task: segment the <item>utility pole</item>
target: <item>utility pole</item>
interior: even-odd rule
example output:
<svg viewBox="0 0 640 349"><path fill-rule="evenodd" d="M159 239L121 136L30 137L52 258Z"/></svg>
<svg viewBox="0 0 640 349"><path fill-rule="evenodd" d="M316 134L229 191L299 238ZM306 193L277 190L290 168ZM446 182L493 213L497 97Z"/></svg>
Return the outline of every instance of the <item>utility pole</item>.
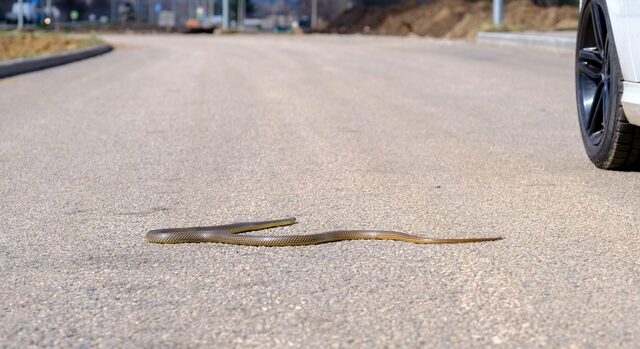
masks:
<svg viewBox="0 0 640 349"><path fill-rule="evenodd" d="M494 27L499 28L503 25L503 0L493 0L493 21Z"/></svg>
<svg viewBox="0 0 640 349"><path fill-rule="evenodd" d="M18 12L17 26L17 30L22 30L23 28L24 15L23 6L23 0L18 0L19 9Z"/></svg>
<svg viewBox="0 0 640 349"><path fill-rule="evenodd" d="M222 0L222 16L223 26L223 30L228 30L229 28L229 0Z"/></svg>
<svg viewBox="0 0 640 349"><path fill-rule="evenodd" d="M148 11L147 19L147 23L150 25L152 22L153 15L154 9L154 5L152 0L149 0L148 3L148 7L147 11Z"/></svg>
<svg viewBox="0 0 640 349"><path fill-rule="evenodd" d="M136 23L140 22L145 6L140 0L131 0L131 3L133 7L133 12L135 19ZM127 18L127 22L128 24L128 20Z"/></svg>
<svg viewBox="0 0 640 349"><path fill-rule="evenodd" d="M239 29L243 29L244 27L244 22L246 10L246 7L245 0L237 0L238 5L237 14L237 28Z"/></svg>
<svg viewBox="0 0 640 349"><path fill-rule="evenodd" d="M317 0L311 0L311 28L314 29L317 25Z"/></svg>
<svg viewBox="0 0 640 349"><path fill-rule="evenodd" d="M111 8L110 19L112 26L116 21L116 9L117 11L116 4L116 0L111 0Z"/></svg>

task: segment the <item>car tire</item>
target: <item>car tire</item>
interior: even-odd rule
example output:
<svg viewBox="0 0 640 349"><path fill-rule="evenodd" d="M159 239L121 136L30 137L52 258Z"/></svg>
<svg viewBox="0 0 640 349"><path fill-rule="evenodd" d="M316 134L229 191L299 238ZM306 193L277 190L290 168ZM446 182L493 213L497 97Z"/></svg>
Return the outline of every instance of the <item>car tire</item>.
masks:
<svg viewBox="0 0 640 349"><path fill-rule="evenodd" d="M622 82L623 78L611 27L605 0L589 0L584 3L579 22L575 60L576 93L579 121L583 143L588 157L598 167L604 169L622 169L636 165L640 159L640 128L628 123L621 105L623 86Z"/></svg>

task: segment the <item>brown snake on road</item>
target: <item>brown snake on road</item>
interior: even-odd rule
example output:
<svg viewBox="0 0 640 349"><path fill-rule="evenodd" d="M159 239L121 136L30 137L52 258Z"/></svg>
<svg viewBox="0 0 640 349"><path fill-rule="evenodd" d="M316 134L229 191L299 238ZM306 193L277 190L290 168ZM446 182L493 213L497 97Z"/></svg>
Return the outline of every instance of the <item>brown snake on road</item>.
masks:
<svg viewBox="0 0 640 349"><path fill-rule="evenodd" d="M291 225L296 223L296 218L287 218L277 220L237 223L217 226L159 229L149 231L146 235L147 242L166 244L211 242L255 246L292 246L311 245L346 240L392 240L420 244L447 244L480 242L501 240L503 237L455 238L428 238L400 232L380 230L352 230L330 231L316 234L302 235L267 236L261 235L235 235L240 233L265 229L274 227Z"/></svg>

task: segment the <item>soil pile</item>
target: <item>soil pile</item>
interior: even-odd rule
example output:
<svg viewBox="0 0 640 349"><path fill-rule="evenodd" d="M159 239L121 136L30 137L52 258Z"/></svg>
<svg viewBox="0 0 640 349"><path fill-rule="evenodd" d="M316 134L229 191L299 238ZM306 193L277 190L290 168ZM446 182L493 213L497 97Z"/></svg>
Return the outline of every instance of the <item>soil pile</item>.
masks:
<svg viewBox="0 0 640 349"><path fill-rule="evenodd" d="M359 6L351 8L329 23L323 32L336 33L357 33L387 35L404 35L415 34L423 36L451 38L473 38L478 31L492 29L492 4L488 1L471 2L462 0L435 0L425 5ZM504 19L505 29L515 31L533 30L537 31L568 30L577 28L579 13L577 8L568 6L554 7L544 7L536 6L528 0L515 0L505 4Z"/></svg>

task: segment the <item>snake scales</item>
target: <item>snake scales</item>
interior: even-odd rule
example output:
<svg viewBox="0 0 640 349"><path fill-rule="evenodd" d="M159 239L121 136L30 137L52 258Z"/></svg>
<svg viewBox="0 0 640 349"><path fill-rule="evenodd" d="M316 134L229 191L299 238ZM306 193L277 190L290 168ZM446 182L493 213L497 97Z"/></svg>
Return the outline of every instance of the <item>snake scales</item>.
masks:
<svg viewBox="0 0 640 349"><path fill-rule="evenodd" d="M503 237L455 238L442 239L438 238L427 238L401 232L380 230L351 230L331 231L306 235L291 235L275 236L253 235L246 234L236 235L240 233L296 224L296 218L287 218L277 220L237 223L217 226L161 229L148 231L145 238L148 242L165 244L210 242L255 246L290 246L311 245L346 240L392 240L420 244L446 244L479 242L499 240Z"/></svg>

